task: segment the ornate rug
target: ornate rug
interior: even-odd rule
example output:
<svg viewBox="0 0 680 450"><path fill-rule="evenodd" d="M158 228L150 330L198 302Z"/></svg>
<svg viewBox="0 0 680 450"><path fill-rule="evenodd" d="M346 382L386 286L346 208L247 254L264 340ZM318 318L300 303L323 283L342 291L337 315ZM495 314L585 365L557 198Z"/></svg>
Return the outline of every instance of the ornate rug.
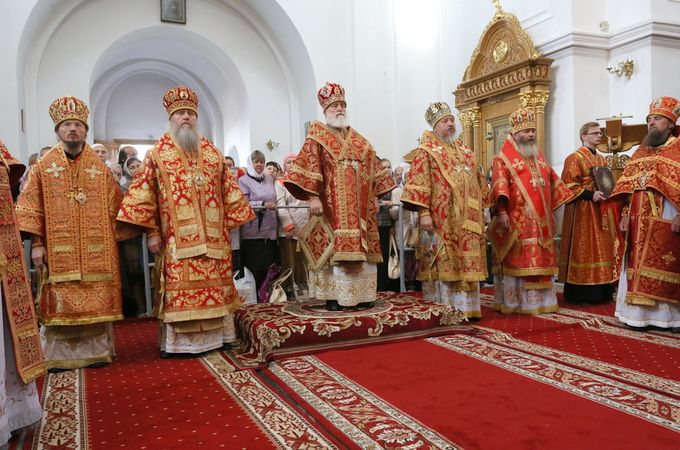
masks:
<svg viewBox="0 0 680 450"><path fill-rule="evenodd" d="M408 294L379 293L374 308L333 312L325 311L323 301L312 301L303 303L265 304L248 305L235 313L235 322L238 341L236 347L224 353L229 361L240 369L265 367L268 361L274 358L299 354L306 354L330 349L345 348L390 341L447 334L472 332L472 328L464 323L463 315L450 306L437 304Z"/></svg>
<svg viewBox="0 0 680 450"><path fill-rule="evenodd" d="M667 379L629 370L623 367L594 360L540 346L499 333L480 332L475 335L459 334L354 349L350 351L330 351L315 355L290 357L275 361L260 376L272 379L276 391L282 392L327 429L338 430L361 448L455 449L460 448L563 448L603 449L642 448L675 449L680 432L680 401L677 379Z"/></svg>

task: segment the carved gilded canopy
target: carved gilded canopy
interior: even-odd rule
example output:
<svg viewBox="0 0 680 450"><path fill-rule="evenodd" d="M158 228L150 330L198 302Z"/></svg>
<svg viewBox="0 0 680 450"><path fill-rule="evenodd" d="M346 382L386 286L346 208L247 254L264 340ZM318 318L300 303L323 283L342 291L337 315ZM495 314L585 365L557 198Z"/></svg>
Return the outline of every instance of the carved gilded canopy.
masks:
<svg viewBox="0 0 680 450"><path fill-rule="evenodd" d="M507 133L507 116L521 106L533 108L537 118L537 132L539 144L543 149L544 135L544 107L549 97L550 71L552 59L543 57L537 50L532 40L514 15L504 12L496 1L496 12L484 31L471 57L461 82L455 91L456 107L460 113L460 121L463 127L463 139L466 145L475 150L481 163L486 167L502 143L493 141L504 140Z"/></svg>

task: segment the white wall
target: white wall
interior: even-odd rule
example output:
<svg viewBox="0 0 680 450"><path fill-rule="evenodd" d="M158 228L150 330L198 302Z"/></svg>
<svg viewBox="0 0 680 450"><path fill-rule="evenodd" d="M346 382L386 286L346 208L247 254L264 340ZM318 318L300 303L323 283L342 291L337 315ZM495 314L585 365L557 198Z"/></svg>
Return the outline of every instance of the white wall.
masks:
<svg viewBox="0 0 680 450"><path fill-rule="evenodd" d="M236 146L242 159L253 148L263 149L273 160L301 146L303 122L323 117L315 93L327 81L339 82L347 89L350 123L371 140L379 154L395 161L417 144L415 140L427 126L422 115L429 102L443 100L453 105L453 94L481 34L493 14L493 3L458 0L190 0L187 26L159 23L157 0L25 0L8 4L9 23L0 29L3 61L16 61L16 67L0 71L0 93L5 94L0 112L0 136L21 156L53 141L52 125L46 113L50 102L60 95L76 95L93 104L93 137L156 136L165 120L158 95L171 81L186 83L200 91L205 131L225 150ZM673 0L503 0L503 9L515 14L544 55L554 58L552 96L548 104L547 155L557 165L578 143L577 126L591 118L620 113L634 115L633 123L642 121L651 97L662 94L680 96L677 80L680 36L680 2ZM630 81L607 74L606 65L630 57L636 60L637 70ZM271 155L263 146L269 138L281 144ZM27 133L20 132L19 111L24 107ZM134 113L123 111L123 104L137 103ZM602 21L609 22L609 31L599 29ZM159 87L151 88L154 72Z"/></svg>

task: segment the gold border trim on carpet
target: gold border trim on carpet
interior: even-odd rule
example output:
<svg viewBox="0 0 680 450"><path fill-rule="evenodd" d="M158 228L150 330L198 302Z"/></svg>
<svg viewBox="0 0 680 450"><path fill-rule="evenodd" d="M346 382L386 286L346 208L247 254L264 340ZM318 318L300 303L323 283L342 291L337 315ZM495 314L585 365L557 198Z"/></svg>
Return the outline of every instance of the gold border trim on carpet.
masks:
<svg viewBox="0 0 680 450"><path fill-rule="evenodd" d="M634 386L629 385L543 358L525 353L487 341L483 338L465 335L456 335L425 339L430 343L499 367L506 370L610 407L675 431L680 431L680 402L672 398Z"/></svg>
<svg viewBox="0 0 680 450"><path fill-rule="evenodd" d="M456 450L458 447L447 439L383 400L312 356L303 356L290 358L272 364L269 369L275 375L282 380L285 384L361 448L420 448ZM297 378L309 379L317 392L312 391Z"/></svg>
<svg viewBox="0 0 680 450"><path fill-rule="evenodd" d="M233 371L233 367L214 351L201 358L202 362L215 377L229 394L237 401L248 415L271 440L273 444L281 448L330 449L337 448L298 413L280 399L258 380L251 371Z"/></svg>
<svg viewBox="0 0 680 450"><path fill-rule="evenodd" d="M48 373L45 377L41 401L43 409L43 416L37 431L34 436L33 450L53 450L57 448L65 448L71 450L84 450L88 448L87 435L87 419L84 386L84 376L81 370L71 370L53 374Z"/></svg>

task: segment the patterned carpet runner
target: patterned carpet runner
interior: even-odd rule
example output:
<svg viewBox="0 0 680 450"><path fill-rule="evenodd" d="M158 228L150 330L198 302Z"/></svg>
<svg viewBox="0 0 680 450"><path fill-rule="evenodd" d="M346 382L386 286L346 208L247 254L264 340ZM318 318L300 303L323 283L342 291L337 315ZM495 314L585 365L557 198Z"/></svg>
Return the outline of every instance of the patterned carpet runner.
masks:
<svg viewBox="0 0 680 450"><path fill-rule="evenodd" d="M566 306L554 313L535 317L500 314L490 309L492 298L483 295L483 319L472 326L447 325L442 319L447 313L418 300L417 296L405 295L396 298L382 295L374 310L348 317L309 317L320 313L313 305L287 313L289 321L306 321L303 329L284 325L275 335L285 337L276 345L253 347L255 342L244 339L241 358L216 351L197 357L159 358L158 323L152 320L132 320L115 324L117 357L107 368L79 370L47 375L41 388L44 417L39 427L15 438L9 447L41 449L302 448L577 448L588 449L677 448L680 437L680 336L665 332L634 333L612 318L613 304L587 307ZM264 329L272 329L282 312L272 313L268 305L257 305L275 318ZM259 370L234 370L233 362L255 366ZM448 327L453 333L429 333L427 329ZM410 305L407 312L399 309L401 299ZM405 325L421 324L409 330ZM341 344L333 349L334 338Z"/></svg>

